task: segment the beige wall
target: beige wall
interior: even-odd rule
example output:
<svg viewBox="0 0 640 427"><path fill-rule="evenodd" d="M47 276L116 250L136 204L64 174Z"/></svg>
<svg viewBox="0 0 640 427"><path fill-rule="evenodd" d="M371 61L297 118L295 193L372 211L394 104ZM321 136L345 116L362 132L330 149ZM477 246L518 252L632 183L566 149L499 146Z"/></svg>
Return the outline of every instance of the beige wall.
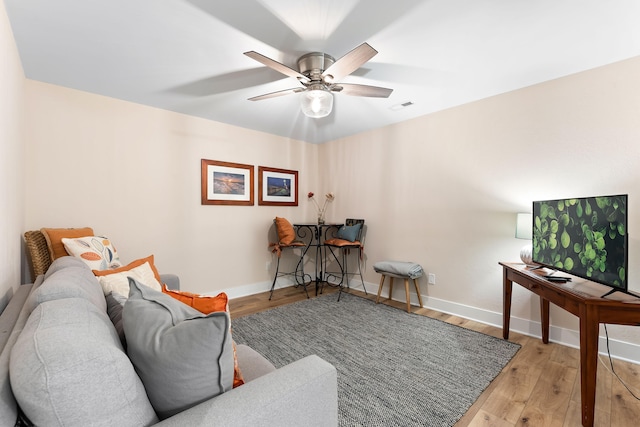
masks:
<svg viewBox="0 0 640 427"><path fill-rule="evenodd" d="M298 220L304 219L305 200L301 200L301 208L260 206L253 206L202 206L200 200L200 160L206 159L298 170L301 193L315 184L317 146L227 125L33 81L27 81L27 115L30 125L27 130L27 192L30 196L27 205L26 228L92 226L95 232L110 237L123 260L128 262L154 253L159 271L178 273L185 289L193 292L212 293L245 285L254 285L263 290L271 275L264 267L273 257L267 249L269 241L268 232L276 215Z"/></svg>
<svg viewBox="0 0 640 427"><path fill-rule="evenodd" d="M368 264L366 280L376 283L378 279L371 267L376 260L396 259L417 261L429 272L436 274L436 286L422 281L422 293L434 301L440 300L502 313L500 261L519 261L519 249L526 242L514 238L516 212L530 212L532 200L629 193L630 230L629 281L632 289L640 292L640 185L640 57L630 60L487 99L392 126L330 143L321 147L321 164L332 164L328 187L339 189L335 217L364 216L369 226L366 249ZM528 319L539 319L537 298L515 286L513 316ZM552 324L573 330L577 329L577 319L561 310L552 309ZM638 328L618 327L614 336L640 344Z"/></svg>
<svg viewBox="0 0 640 427"><path fill-rule="evenodd" d="M24 207L23 190L23 150L22 139L23 95L24 75L6 13L4 3L0 2L0 80L0 140L0 239L3 243L0 247L0 313L6 304L16 286L20 284L21 234L23 230Z"/></svg>

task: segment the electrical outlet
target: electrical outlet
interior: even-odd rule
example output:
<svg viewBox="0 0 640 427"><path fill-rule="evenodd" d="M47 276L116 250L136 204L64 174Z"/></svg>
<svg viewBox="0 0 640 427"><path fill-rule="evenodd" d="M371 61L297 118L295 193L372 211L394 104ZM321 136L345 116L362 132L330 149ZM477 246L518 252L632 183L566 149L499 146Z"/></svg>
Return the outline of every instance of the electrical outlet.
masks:
<svg viewBox="0 0 640 427"><path fill-rule="evenodd" d="M428 276L428 284L433 285L437 284L436 283L436 275L432 273L429 273Z"/></svg>
<svg viewBox="0 0 640 427"><path fill-rule="evenodd" d="M271 266L271 261L266 261L265 268L266 271L269 271Z"/></svg>

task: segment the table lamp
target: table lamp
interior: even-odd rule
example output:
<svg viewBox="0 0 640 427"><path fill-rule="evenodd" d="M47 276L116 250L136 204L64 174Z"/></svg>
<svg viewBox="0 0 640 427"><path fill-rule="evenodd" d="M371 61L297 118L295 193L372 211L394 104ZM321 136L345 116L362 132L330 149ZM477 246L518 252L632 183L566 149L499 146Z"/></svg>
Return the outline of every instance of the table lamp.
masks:
<svg viewBox="0 0 640 427"><path fill-rule="evenodd" d="M532 220L532 213L517 213L516 232L515 237L521 239L525 239L531 241L532 237L532 231L533 227ZM522 247L520 253L520 257L523 263L528 266L532 266L532 245L530 241L529 243Z"/></svg>

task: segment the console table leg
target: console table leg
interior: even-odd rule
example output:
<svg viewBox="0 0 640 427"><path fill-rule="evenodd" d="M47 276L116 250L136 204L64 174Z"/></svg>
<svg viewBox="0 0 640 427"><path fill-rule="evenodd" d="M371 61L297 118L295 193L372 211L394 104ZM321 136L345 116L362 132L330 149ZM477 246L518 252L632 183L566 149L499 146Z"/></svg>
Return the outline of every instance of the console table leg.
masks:
<svg viewBox="0 0 640 427"><path fill-rule="evenodd" d="M508 340L509 336L510 318L512 287L512 282L507 276L507 270L505 267L503 270L503 338Z"/></svg>
<svg viewBox="0 0 640 427"><path fill-rule="evenodd" d="M582 425L586 427L592 427L594 424L594 418L596 387L598 356L598 346L599 324L598 318L596 310L593 306L588 305L581 307L580 326L580 365L581 387Z"/></svg>
<svg viewBox="0 0 640 427"><path fill-rule="evenodd" d="M540 298L541 319L542 333L542 342L548 345L549 339L549 301L541 297Z"/></svg>

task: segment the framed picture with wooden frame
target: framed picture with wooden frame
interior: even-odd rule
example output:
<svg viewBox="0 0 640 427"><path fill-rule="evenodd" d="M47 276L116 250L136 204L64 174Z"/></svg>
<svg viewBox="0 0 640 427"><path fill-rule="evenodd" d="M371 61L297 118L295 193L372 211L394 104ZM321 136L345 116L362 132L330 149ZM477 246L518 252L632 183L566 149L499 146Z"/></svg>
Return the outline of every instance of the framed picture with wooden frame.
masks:
<svg viewBox="0 0 640 427"><path fill-rule="evenodd" d="M254 166L250 165L203 159L201 161L201 205L243 205L250 206L254 205Z"/></svg>
<svg viewBox="0 0 640 427"><path fill-rule="evenodd" d="M258 171L258 205L289 206L298 206L298 172L293 170L288 170L259 166Z"/></svg>

